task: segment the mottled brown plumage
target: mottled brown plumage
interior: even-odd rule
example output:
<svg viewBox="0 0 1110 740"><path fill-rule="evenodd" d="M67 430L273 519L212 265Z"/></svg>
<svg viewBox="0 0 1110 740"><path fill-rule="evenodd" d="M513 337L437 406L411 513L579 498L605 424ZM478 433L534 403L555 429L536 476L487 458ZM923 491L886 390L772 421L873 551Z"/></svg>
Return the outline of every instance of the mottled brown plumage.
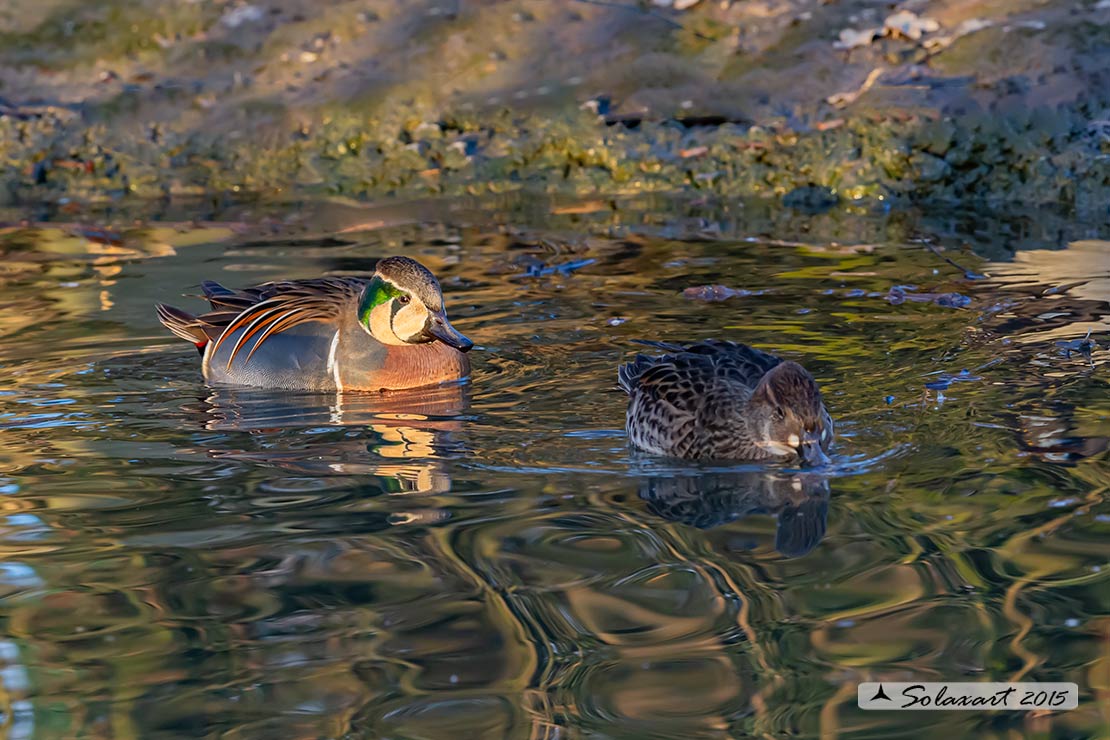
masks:
<svg viewBox="0 0 1110 740"><path fill-rule="evenodd" d="M694 460L727 459L760 460L800 458L811 465L827 462L825 454L833 439L833 426L814 378L801 366L747 346L731 342L712 340L686 346L646 342L668 353L657 357L641 355L618 369L619 385L630 395L626 423L630 443L638 449L657 455Z"/></svg>

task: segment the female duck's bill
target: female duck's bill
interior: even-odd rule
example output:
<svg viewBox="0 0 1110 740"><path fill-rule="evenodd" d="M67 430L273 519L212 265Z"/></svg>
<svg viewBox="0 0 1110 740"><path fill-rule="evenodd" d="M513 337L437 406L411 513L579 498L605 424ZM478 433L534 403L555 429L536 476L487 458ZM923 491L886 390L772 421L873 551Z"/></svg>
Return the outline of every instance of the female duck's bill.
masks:
<svg viewBox="0 0 1110 740"><path fill-rule="evenodd" d="M371 278L339 277L274 282L233 291L213 282L203 282L204 292L213 310L197 317L165 305L157 306L160 319L173 333L194 343L201 352L204 377L210 382L277 388L321 390L399 390L458 380L468 375L469 367L465 354L474 344L451 325L446 314L439 282L427 268L406 257L392 257L379 261Z"/></svg>

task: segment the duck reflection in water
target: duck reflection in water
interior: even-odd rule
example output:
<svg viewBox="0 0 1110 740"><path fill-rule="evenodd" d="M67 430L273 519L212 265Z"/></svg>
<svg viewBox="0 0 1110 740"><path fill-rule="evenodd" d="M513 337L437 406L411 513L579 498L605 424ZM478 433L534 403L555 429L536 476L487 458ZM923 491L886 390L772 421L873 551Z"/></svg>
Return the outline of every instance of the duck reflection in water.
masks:
<svg viewBox="0 0 1110 740"><path fill-rule="evenodd" d="M465 384L451 384L411 391L329 394L218 387L197 407L204 429L216 432L249 432L256 445L251 449L211 449L211 456L267 464L299 475L352 475L376 477L384 493L411 493L434 494L450 491L451 482L443 461L462 449L455 436L463 427L462 415L470 402ZM311 431L311 443L306 443L305 432ZM227 441L242 439L236 435Z"/></svg>
<svg viewBox="0 0 1110 740"><path fill-rule="evenodd" d="M830 488L826 476L815 473L790 473L766 470L708 472L700 475L656 476L645 478L639 488L639 494L652 512L664 518L702 529L708 529L739 520L751 515L774 515L777 520L775 550L787 557L799 557L808 553L816 547L826 532Z"/></svg>

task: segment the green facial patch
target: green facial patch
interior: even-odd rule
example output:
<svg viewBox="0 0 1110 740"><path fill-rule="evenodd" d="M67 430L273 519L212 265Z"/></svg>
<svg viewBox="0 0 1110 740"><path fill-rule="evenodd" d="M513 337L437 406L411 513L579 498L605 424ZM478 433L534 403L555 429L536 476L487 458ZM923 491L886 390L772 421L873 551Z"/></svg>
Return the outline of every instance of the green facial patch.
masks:
<svg viewBox="0 0 1110 740"><path fill-rule="evenodd" d="M392 284L379 277L375 277L366 288L358 307L358 314L360 322L369 328L371 312L374 308L404 294L404 292Z"/></svg>

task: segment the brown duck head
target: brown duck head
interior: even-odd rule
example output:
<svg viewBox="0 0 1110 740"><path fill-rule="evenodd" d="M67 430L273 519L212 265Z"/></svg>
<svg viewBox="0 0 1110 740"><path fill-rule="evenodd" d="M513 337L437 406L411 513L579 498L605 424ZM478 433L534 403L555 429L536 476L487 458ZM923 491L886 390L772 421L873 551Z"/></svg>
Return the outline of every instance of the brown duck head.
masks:
<svg viewBox="0 0 1110 740"><path fill-rule="evenodd" d="M824 405L819 387L810 373L797 363L784 361L770 370L760 379L749 402L749 416L757 444L782 457L798 456L806 465L822 465L830 461L824 451L829 447L832 437L832 421Z"/></svg>

